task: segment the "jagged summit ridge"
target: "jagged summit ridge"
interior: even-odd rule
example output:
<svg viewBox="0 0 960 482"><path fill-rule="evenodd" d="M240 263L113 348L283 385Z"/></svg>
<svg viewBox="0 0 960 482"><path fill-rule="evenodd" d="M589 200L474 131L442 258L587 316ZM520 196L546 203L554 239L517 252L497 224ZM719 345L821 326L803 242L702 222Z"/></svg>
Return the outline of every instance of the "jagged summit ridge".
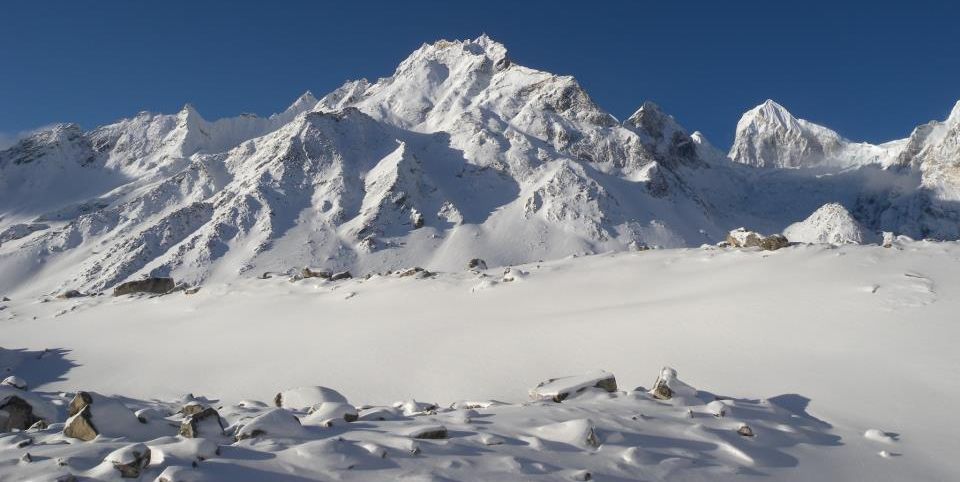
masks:
<svg viewBox="0 0 960 482"><path fill-rule="evenodd" d="M75 126L54 128L0 153L0 230L19 234L0 246L0 271L0 289L47 293L63 289L99 290L146 275L164 275L191 283L286 271L305 266L365 273L415 266L444 270L461 269L469 258L483 258L491 266L642 246L694 246L720 241L731 228L743 225L765 232L778 232L826 203L838 201L870 231L897 231L916 237L957 237L956 211L947 201L956 193L957 123L950 120L919 127L907 141L877 147L850 143L832 131L794 117L780 105L768 101L744 116L736 134L741 149L731 150L732 162L696 131L692 134L654 103L646 102L622 124L596 104L574 78L531 69L511 61L504 46L483 35L477 39L423 44L387 78L351 81L319 99L308 91L279 114L206 120L190 105L175 114L143 113L85 133ZM807 175L803 169L751 169L755 166L841 168L827 179Z"/></svg>

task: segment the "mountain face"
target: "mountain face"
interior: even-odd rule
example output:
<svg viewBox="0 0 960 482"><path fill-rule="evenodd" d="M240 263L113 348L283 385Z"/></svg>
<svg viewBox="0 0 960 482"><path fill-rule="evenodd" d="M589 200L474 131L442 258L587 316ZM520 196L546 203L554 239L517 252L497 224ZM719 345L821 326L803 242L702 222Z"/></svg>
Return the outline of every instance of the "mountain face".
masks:
<svg viewBox="0 0 960 482"><path fill-rule="evenodd" d="M61 125L27 138L0 155L0 292L53 293L64 289L101 290L144 275L167 275L192 283L286 271L305 266L368 273L416 265L455 271L477 256L492 266L641 246L695 246L722 240L729 229L742 225L774 233L830 202L840 202L869 231L887 230L919 237L957 238L958 148L960 114L917 128L909 139L880 146L850 143L828 129L795 118L771 101L743 115L729 159L698 133L691 133L650 101L622 123L598 107L572 77L550 74L514 64L503 45L482 36L475 40L426 44L401 63L391 77L352 81L319 99L308 92L282 112L266 118L248 115L208 122L189 104L172 116L146 113L86 132L74 125ZM837 169L831 176L821 176L823 169Z"/></svg>

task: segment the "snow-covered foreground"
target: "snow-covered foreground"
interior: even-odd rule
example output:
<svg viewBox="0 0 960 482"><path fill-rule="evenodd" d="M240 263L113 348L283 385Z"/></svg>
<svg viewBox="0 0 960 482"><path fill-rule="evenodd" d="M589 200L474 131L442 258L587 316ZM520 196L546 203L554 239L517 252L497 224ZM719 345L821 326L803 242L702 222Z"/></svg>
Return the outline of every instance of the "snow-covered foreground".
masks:
<svg viewBox="0 0 960 482"><path fill-rule="evenodd" d="M889 248L873 246L796 246L772 252L726 249L659 250L568 259L486 272L441 273L432 277L390 275L330 282L312 278L291 283L285 276L206 285L197 293L138 298L12 299L0 313L0 364L31 384L31 392L58 402L60 423L74 390L121 396L130 409L153 407L144 424L119 441L102 435L94 442L59 444L61 423L44 430L0 437L0 480L21 480L70 471L81 477L119 477L106 454L137 441L150 446L151 461L143 480L179 471L172 480L396 480L570 480L590 473L595 480L712 480L769 478L779 480L958 480L960 359L955 347L960 331L960 244L916 242ZM340 404L309 415L303 409L271 411L278 391L315 384L335 388L352 403L392 407L359 411L360 421L323 427L325 410L340 417ZM162 418L179 423L186 393L219 410L231 437L238 427L265 427L265 434L235 442L229 436L184 440ZM547 378L594 373L600 368L616 375L619 393L592 389L561 402L529 402L528 390ZM672 366L698 393L673 380L676 396L664 402L647 393L663 365ZM435 430L445 428L446 439L420 440L413 431ZM493 400L507 405L454 404L461 400ZM737 434L744 423L754 436ZM208 459L189 468L198 455ZM17 448L27 436L34 444Z"/></svg>

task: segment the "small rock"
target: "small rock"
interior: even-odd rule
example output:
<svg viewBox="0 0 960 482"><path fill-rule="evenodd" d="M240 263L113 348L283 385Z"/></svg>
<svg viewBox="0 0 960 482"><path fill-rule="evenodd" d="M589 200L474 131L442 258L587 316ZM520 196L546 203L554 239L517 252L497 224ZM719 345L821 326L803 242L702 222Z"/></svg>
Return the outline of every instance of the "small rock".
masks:
<svg viewBox="0 0 960 482"><path fill-rule="evenodd" d="M185 295L191 295L195 294L199 292L201 288L198 285L197 287L193 287L185 289L183 291Z"/></svg>
<svg viewBox="0 0 960 482"><path fill-rule="evenodd" d="M141 443L137 443L116 450L107 455L104 461L111 464L120 474L122 478L136 478L140 477L141 473L150 464L151 453L150 449L145 445Z"/></svg>
<svg viewBox="0 0 960 482"><path fill-rule="evenodd" d="M420 267L415 267L402 271L398 272L398 277L406 277L415 276L419 278L425 278L430 277L435 275L431 272Z"/></svg>
<svg viewBox="0 0 960 482"><path fill-rule="evenodd" d="M86 295L77 290L72 289L64 292L56 296L57 299L69 299L82 297L86 296Z"/></svg>
<svg viewBox="0 0 960 482"><path fill-rule="evenodd" d="M572 480L581 481L589 481L593 480L592 474L586 470L580 470L574 472L571 476Z"/></svg>
<svg viewBox="0 0 960 482"><path fill-rule="evenodd" d="M336 281L345 279L349 279L353 277L351 273L348 271L341 271L343 272L338 272L333 274L330 278L331 281Z"/></svg>
<svg viewBox="0 0 960 482"><path fill-rule="evenodd" d="M29 463L33 461L33 459L30 453L26 452L20 457L20 461L23 463Z"/></svg>
<svg viewBox="0 0 960 482"><path fill-rule="evenodd" d="M173 290L176 286L173 278L163 277L151 277L145 279L126 282L116 286L113 292L113 296L120 296L135 293L144 293L165 294Z"/></svg>
<svg viewBox="0 0 960 482"><path fill-rule="evenodd" d="M407 432L406 435L415 439L444 439L448 438L448 430L442 425L428 425L426 426L417 427Z"/></svg>
<svg viewBox="0 0 960 482"><path fill-rule="evenodd" d="M487 264L483 259L478 258L474 258L468 261L467 267L468 269L481 271L488 269Z"/></svg>
<svg viewBox="0 0 960 482"><path fill-rule="evenodd" d="M11 375L0 381L0 386L8 386L24 391L28 390L28 386L27 382L23 379L15 375Z"/></svg>
<svg viewBox="0 0 960 482"><path fill-rule="evenodd" d="M745 437L754 437L755 435L752 429L752 428L745 424L741 424L737 431L738 434Z"/></svg>

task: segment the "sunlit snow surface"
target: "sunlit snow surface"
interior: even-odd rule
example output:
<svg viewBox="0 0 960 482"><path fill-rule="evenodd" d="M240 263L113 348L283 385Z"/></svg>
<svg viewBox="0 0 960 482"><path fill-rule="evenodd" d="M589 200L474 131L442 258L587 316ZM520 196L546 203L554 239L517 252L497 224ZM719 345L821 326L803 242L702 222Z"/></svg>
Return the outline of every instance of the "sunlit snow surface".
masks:
<svg viewBox="0 0 960 482"><path fill-rule="evenodd" d="M796 246L773 252L725 249L658 250L574 258L483 272L445 272L426 278L389 275L331 282L312 278L292 283L284 276L204 285L197 294L115 298L107 296L62 300L12 299L0 311L0 364L28 382L32 393L56 403L60 423L74 390L88 390L118 397L132 409L152 407L150 422L127 438L63 443L62 426L0 437L0 480L46 480L69 472L81 477L117 478L119 473L103 459L112 451L141 441L151 448L151 464L140 478L151 481L163 472L172 480L577 480L590 476L595 480L956 480L960 475L955 411L960 402L958 335L960 244L901 241L894 246ZM315 384L336 389L361 409L359 421L328 426L302 411L289 411L303 426L283 425L277 436L268 433L282 413L260 422L268 434L236 442L233 431L272 409L278 391ZM619 392L590 390L562 402L530 402L528 391L546 379L595 373L600 368L616 375ZM186 393L220 410L228 435L204 443L175 437ZM692 389L667 402L647 395L662 366L672 366ZM421 441L410 434L445 427L447 439ZM736 433L746 423L754 437Z"/></svg>

